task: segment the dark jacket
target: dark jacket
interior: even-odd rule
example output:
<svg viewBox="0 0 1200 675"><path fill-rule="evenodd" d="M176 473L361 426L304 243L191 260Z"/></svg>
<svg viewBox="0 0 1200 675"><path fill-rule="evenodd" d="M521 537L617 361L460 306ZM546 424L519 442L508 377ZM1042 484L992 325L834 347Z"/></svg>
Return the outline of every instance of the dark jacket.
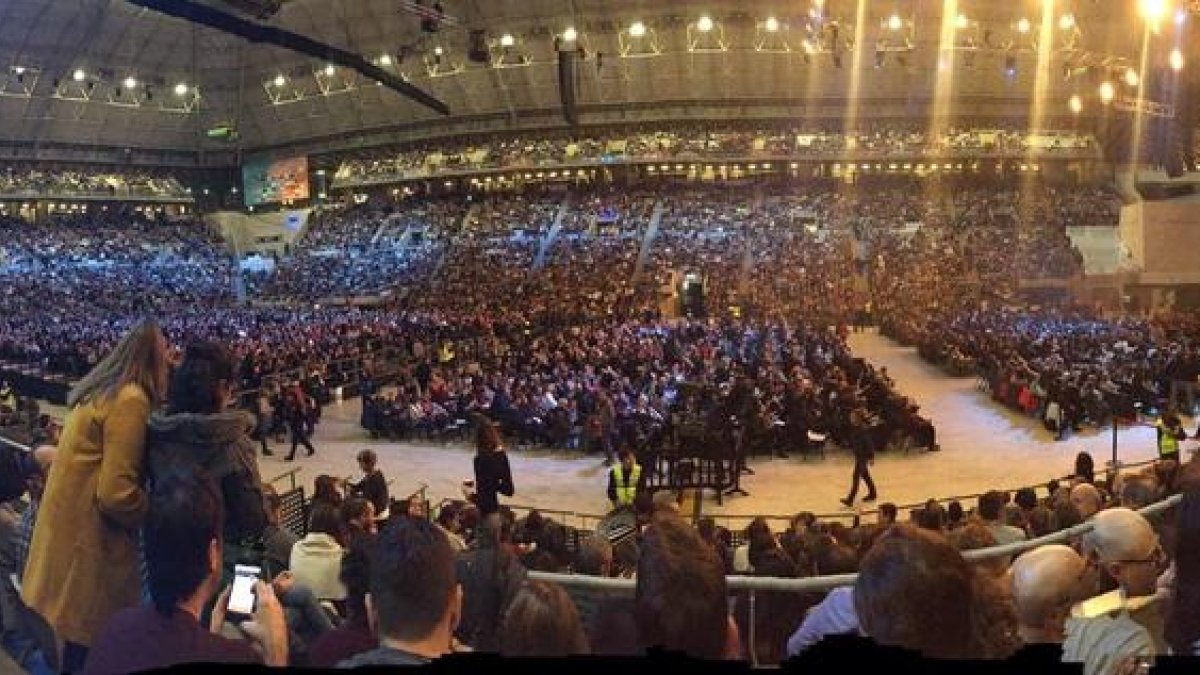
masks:
<svg viewBox="0 0 1200 675"><path fill-rule="evenodd" d="M149 419L147 442L147 472L152 485L154 477L192 466L220 485L225 515L224 537L226 542L233 543L258 539L263 535L267 521L255 448L250 436L255 424L254 417L244 411L228 411L209 415L186 413L177 414L153 413Z"/></svg>
<svg viewBox="0 0 1200 675"><path fill-rule="evenodd" d="M481 548L469 551L458 558L456 566L456 574L463 591L462 615L456 633L460 640L478 651L498 651L497 634L505 611L525 580L527 573L515 556L502 549Z"/></svg>
<svg viewBox="0 0 1200 675"><path fill-rule="evenodd" d="M502 451L489 451L475 454L474 463L476 494L476 505L482 515L487 515L499 510L498 493L511 497L515 492L509 461L506 453Z"/></svg>
<svg viewBox="0 0 1200 675"><path fill-rule="evenodd" d="M353 485L352 492L371 502L374 507L377 516L388 510L389 504L389 493L386 479L379 470L375 470L358 483Z"/></svg>

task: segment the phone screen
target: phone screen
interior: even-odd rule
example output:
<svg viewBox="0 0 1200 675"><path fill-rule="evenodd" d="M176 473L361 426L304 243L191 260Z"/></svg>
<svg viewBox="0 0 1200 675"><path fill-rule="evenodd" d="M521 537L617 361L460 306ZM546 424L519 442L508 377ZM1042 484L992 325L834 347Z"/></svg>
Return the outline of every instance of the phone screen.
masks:
<svg viewBox="0 0 1200 675"><path fill-rule="evenodd" d="M255 602L254 588L261 572L261 568L253 566L236 565L234 578L227 611L237 614L250 615L254 614Z"/></svg>

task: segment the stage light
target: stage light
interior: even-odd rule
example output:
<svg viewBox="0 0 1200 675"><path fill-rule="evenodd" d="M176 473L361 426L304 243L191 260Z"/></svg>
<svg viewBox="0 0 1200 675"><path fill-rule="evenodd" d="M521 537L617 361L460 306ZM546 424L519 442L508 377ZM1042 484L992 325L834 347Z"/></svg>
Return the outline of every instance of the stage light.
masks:
<svg viewBox="0 0 1200 675"><path fill-rule="evenodd" d="M501 36L500 41L500 45L507 48L515 45L515 38L510 34L506 33Z"/></svg>
<svg viewBox="0 0 1200 675"><path fill-rule="evenodd" d="M570 42L577 40L577 30L573 27L569 27L565 29L562 35L563 40Z"/></svg>
<svg viewBox="0 0 1200 675"><path fill-rule="evenodd" d="M1177 48L1172 50L1169 56L1169 64L1172 69L1179 72L1184 66L1184 59L1181 51Z"/></svg>
<svg viewBox="0 0 1200 675"><path fill-rule="evenodd" d="M765 24L765 28L767 32L777 32L780 27L779 21L773 16L766 18Z"/></svg>
<svg viewBox="0 0 1200 675"><path fill-rule="evenodd" d="M336 69L334 65L328 64L324 69L324 74L328 77L332 77L336 74Z"/></svg>
<svg viewBox="0 0 1200 675"><path fill-rule="evenodd" d="M133 89L137 87L137 81L134 77L130 76L123 81L124 88L129 89Z"/></svg>
<svg viewBox="0 0 1200 675"><path fill-rule="evenodd" d="M286 78L282 74L278 74L274 79L273 82L276 87L283 87L286 83Z"/></svg>
<svg viewBox="0 0 1200 675"><path fill-rule="evenodd" d="M1177 25L1181 25L1185 23L1187 19L1188 13L1186 9L1181 8L1176 10L1174 20Z"/></svg>
<svg viewBox="0 0 1200 675"><path fill-rule="evenodd" d="M893 31L899 31L903 26L903 21L898 14L894 14L889 17L888 22L888 28Z"/></svg>
<svg viewBox="0 0 1200 675"><path fill-rule="evenodd" d="M1069 100L1069 108L1073 113L1078 114L1082 111L1083 106L1081 97L1077 94L1071 96Z"/></svg>
<svg viewBox="0 0 1200 675"><path fill-rule="evenodd" d="M1115 96L1115 87L1111 82L1105 81L1100 86L1099 90L1101 101L1106 104L1111 103Z"/></svg>
<svg viewBox="0 0 1200 675"><path fill-rule="evenodd" d="M802 47L806 55L811 55L815 53L815 47L812 42L808 39L804 39L802 43Z"/></svg>
<svg viewBox="0 0 1200 675"><path fill-rule="evenodd" d="M25 72L25 68L20 66L17 66L13 68L14 73L18 75L19 76L24 74Z"/></svg>
<svg viewBox="0 0 1200 675"><path fill-rule="evenodd" d="M1163 18L1168 8L1167 0L1139 0L1139 9L1143 17L1151 23L1156 23Z"/></svg>
<svg viewBox="0 0 1200 675"><path fill-rule="evenodd" d="M1004 72L1009 77L1015 77L1017 70L1016 57L1009 55L1005 57L1004 64Z"/></svg>
<svg viewBox="0 0 1200 675"><path fill-rule="evenodd" d="M699 18L696 25L697 29L702 32L708 32L712 30L714 26L714 23L711 17L704 15Z"/></svg>
<svg viewBox="0 0 1200 675"><path fill-rule="evenodd" d="M629 34L633 37L643 37L646 33L646 25L640 21L636 21L629 27Z"/></svg>
<svg viewBox="0 0 1200 675"><path fill-rule="evenodd" d="M387 67L392 65L392 57L388 54L384 54L380 56L379 61L380 65Z"/></svg>
<svg viewBox="0 0 1200 675"><path fill-rule="evenodd" d="M440 57L444 55L444 49L440 45L435 47L433 52L436 57Z"/></svg>
<svg viewBox="0 0 1200 675"><path fill-rule="evenodd" d="M174 89L175 95L181 97L186 95L188 90L187 84L183 83L178 83Z"/></svg>
<svg viewBox="0 0 1200 675"><path fill-rule="evenodd" d="M1017 28L1020 33L1024 34L1029 32L1031 28L1031 22L1026 18L1021 18L1017 24Z"/></svg>
<svg viewBox="0 0 1200 675"><path fill-rule="evenodd" d="M75 82L82 82L86 77L86 73L81 69L76 69L73 74L73 78Z"/></svg>
<svg viewBox="0 0 1200 675"><path fill-rule="evenodd" d="M968 27L969 23L968 18L964 14L960 14L956 17L955 24L956 28L960 29L964 29Z"/></svg>
<svg viewBox="0 0 1200 675"><path fill-rule="evenodd" d="M1131 87L1137 87L1140 81L1140 78L1136 70L1132 68L1128 68L1125 72L1123 77L1126 84Z"/></svg>
<svg viewBox="0 0 1200 675"><path fill-rule="evenodd" d="M1073 14L1067 13L1062 16L1059 21L1059 28L1064 31L1068 31L1074 28L1077 23Z"/></svg>

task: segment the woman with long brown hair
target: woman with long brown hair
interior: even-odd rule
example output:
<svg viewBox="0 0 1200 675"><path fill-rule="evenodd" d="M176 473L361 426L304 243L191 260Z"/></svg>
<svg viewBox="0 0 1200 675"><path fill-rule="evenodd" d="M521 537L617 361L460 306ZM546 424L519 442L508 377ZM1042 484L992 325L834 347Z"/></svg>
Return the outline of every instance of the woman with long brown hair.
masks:
<svg viewBox="0 0 1200 675"><path fill-rule="evenodd" d="M514 488L509 461L503 448L498 428L494 422L485 418L478 423L476 439L476 453L473 463L475 476L476 504L482 516L497 512L499 508L498 493L511 497L514 493Z"/></svg>
<svg viewBox="0 0 1200 675"><path fill-rule="evenodd" d="M49 476L32 539L23 581L22 598L53 627L65 646L62 665L69 673L81 668L93 638L113 614L140 601L137 536L148 506L143 472L147 421L152 410L163 400L167 388L168 360L166 340L156 323L146 321L133 328L102 361L76 385L67 399L70 409L60 441L58 455Z"/></svg>

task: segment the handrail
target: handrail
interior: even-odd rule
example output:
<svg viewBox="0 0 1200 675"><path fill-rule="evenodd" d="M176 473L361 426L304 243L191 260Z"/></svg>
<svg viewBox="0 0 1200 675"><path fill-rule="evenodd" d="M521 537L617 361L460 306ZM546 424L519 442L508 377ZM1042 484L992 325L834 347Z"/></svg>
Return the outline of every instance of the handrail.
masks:
<svg viewBox="0 0 1200 675"><path fill-rule="evenodd" d="M284 479L290 479L290 489L296 489L296 474L303 470L303 467L296 467L265 482L272 486L276 483Z"/></svg>
<svg viewBox="0 0 1200 675"><path fill-rule="evenodd" d="M856 582L857 574L844 574L796 579L772 577L730 576L726 578L728 590L791 592L823 592L839 587L852 585ZM1064 530L1031 540L962 552L964 557L971 562L1000 557L1008 557L1047 544L1062 542L1091 531L1094 527L1094 521L1089 521ZM621 579L529 571L528 575L532 579L553 583L569 587L616 591L633 591L637 582L633 579ZM1178 494L1136 511L1144 516L1155 515L1177 505L1183 497Z"/></svg>
<svg viewBox="0 0 1200 675"><path fill-rule="evenodd" d="M25 452L27 453L32 452L32 448L29 446L4 436L0 434L0 443L8 446L19 451Z"/></svg>

